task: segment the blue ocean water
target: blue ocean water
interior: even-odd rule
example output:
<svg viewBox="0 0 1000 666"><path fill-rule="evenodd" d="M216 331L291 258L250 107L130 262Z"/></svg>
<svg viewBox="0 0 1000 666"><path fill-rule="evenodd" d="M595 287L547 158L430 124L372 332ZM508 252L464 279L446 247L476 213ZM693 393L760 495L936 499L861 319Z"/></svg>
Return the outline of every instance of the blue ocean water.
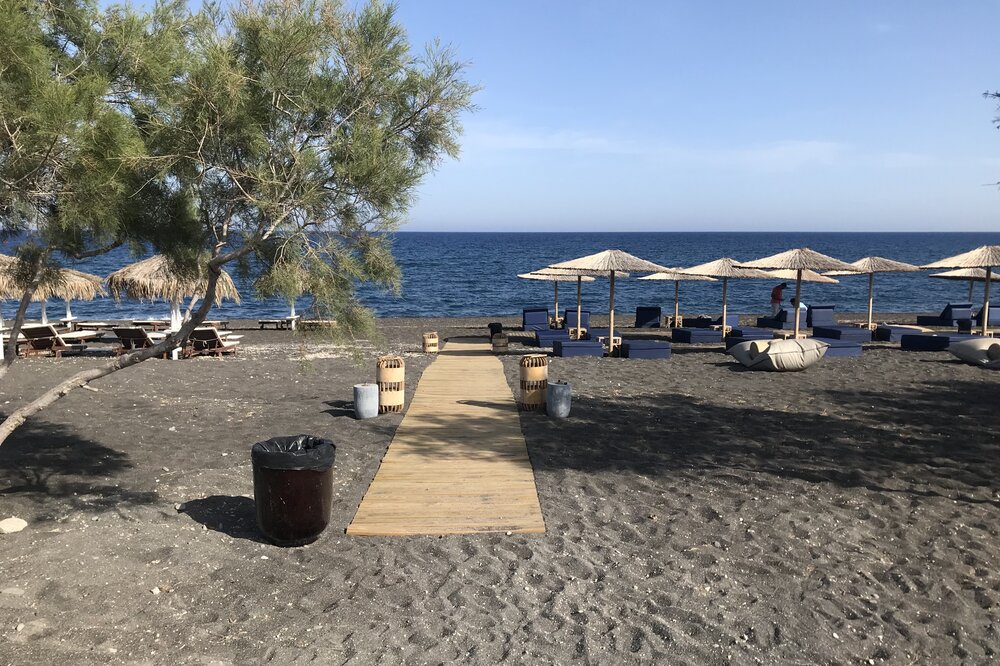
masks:
<svg viewBox="0 0 1000 666"><path fill-rule="evenodd" d="M1000 233L708 233L688 232L592 233L437 233L400 232L393 237L394 253L403 272L403 289L399 297L362 285L359 291L361 300L382 317L517 315L524 306L552 304L553 284L520 279L516 275L609 248L619 248L665 266L689 266L726 256L747 261L803 245L849 262L868 255L877 255L920 265L986 244L1000 244ZM969 283L927 278L927 273L876 275L875 309L884 312L936 311L948 301L965 301ZM867 277L846 277L837 285L804 284L804 303L835 303L841 312L864 312L867 301ZM638 305L658 305L672 309L674 283L637 280L633 278L616 280L616 312L629 313ZM72 303L74 315L91 319L166 316L169 307L164 303L115 302L108 297L90 302ZM771 281L731 280L728 298L730 312L747 314L768 312ZM248 284L239 285L244 296L242 305L225 303L212 316L252 319L287 315L288 305L279 299L257 300ZM687 313L716 312L720 309L721 287L719 283L681 283L681 310ZM68 265L103 276L137 259L122 248L108 254ZM583 303L596 313L608 312L608 280L600 279L583 285ZM575 284L560 285L560 307L575 305ZM4 316L11 317L17 304L10 302L0 303ZM61 316L61 303L49 305L49 316ZM40 306L32 304L28 317L37 319ZM982 300L982 284L975 287L974 300ZM297 308L308 308L308 298L299 299ZM12 253L12 247L0 245L0 253Z"/></svg>

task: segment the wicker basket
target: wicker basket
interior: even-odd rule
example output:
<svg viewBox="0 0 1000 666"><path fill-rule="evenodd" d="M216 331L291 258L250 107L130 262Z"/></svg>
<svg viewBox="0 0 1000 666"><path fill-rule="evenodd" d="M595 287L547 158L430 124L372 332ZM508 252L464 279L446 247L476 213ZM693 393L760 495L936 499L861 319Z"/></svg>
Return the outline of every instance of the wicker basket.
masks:
<svg viewBox="0 0 1000 666"><path fill-rule="evenodd" d="M437 332L425 332L423 335L423 352L428 353L437 353L439 350L439 340Z"/></svg>
<svg viewBox="0 0 1000 666"><path fill-rule="evenodd" d="M548 383L548 357L543 355L528 355L523 357L520 362L520 399L518 403L520 409L527 411L533 411L544 407L546 399L546 391Z"/></svg>

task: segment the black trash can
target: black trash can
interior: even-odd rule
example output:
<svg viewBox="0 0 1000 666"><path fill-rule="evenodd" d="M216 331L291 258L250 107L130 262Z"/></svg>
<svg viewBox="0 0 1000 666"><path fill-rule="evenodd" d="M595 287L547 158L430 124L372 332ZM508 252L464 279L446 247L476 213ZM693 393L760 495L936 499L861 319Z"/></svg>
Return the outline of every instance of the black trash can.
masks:
<svg viewBox="0 0 1000 666"><path fill-rule="evenodd" d="M492 322L488 324L488 328L490 332L491 339L493 336L503 332L503 327L502 323L498 322Z"/></svg>
<svg viewBox="0 0 1000 666"><path fill-rule="evenodd" d="M280 546L301 546L315 541L328 525L332 506L332 468L335 456L335 446L330 440L304 435L275 438L254 444L251 452L257 520L259 529L270 542Z"/></svg>

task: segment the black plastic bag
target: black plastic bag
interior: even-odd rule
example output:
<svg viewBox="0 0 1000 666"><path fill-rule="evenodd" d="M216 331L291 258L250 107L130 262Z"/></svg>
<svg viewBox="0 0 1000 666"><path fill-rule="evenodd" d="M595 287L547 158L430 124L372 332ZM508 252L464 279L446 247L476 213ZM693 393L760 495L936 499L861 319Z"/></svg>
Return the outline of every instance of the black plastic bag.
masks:
<svg viewBox="0 0 1000 666"><path fill-rule="evenodd" d="M273 438L253 445L251 455L254 465L269 469L288 470L306 470L325 471L334 465L336 447L330 440L307 435L300 435Z"/></svg>

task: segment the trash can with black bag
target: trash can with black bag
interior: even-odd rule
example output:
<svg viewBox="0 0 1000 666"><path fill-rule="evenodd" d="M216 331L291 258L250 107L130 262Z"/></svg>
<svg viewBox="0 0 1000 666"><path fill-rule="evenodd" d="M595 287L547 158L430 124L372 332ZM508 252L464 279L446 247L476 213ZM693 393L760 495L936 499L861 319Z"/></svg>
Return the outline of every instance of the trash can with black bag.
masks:
<svg viewBox="0 0 1000 666"><path fill-rule="evenodd" d="M269 541L280 546L301 546L315 541L328 525L332 506L332 468L335 457L335 445L329 440L306 435L279 437L254 444L251 452L257 520L260 530Z"/></svg>

